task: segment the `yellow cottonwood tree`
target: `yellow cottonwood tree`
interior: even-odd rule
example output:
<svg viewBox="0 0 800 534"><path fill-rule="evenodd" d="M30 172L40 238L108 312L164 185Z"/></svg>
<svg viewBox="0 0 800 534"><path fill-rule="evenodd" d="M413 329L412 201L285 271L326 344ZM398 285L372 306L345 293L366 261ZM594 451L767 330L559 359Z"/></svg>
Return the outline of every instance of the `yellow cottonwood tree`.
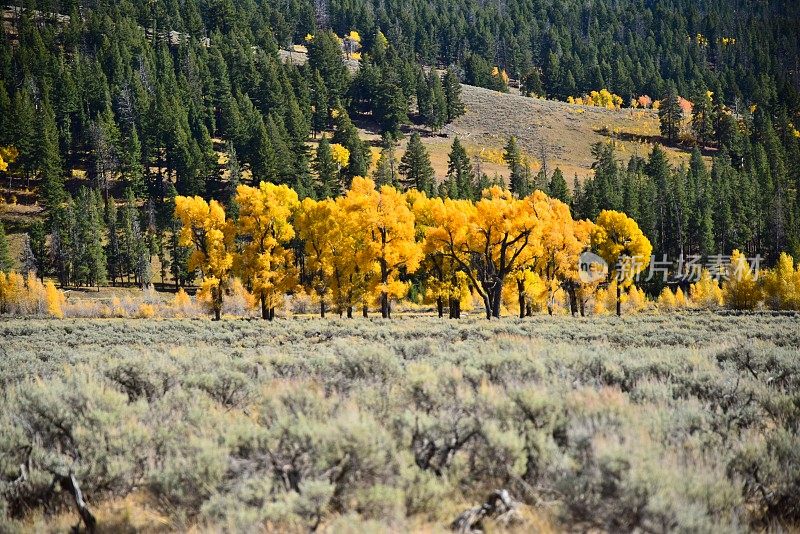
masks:
<svg viewBox="0 0 800 534"><path fill-rule="evenodd" d="M631 285L635 276L647 267L650 261L652 252L652 246L635 221L622 212L610 210L602 210L598 216L595 227L591 236L591 244L596 251L609 265L609 278L617 279L616 290L616 315L621 316L622 289Z"/></svg>
<svg viewBox="0 0 800 534"><path fill-rule="evenodd" d="M426 238L427 232L437 223L433 213L441 214L444 207L442 199L437 197L429 198L422 192L413 189L406 192L406 199L415 217L417 239L422 242L422 249L424 256L421 270L426 274L425 281L425 298L427 302L435 303L439 317L443 317L446 302L450 318L460 318L461 310L470 305L471 295L469 280L456 261L441 250L438 243Z"/></svg>
<svg viewBox="0 0 800 534"><path fill-rule="evenodd" d="M430 244L455 261L469 278L471 284L483 301L487 318L499 317L504 285L507 277L516 271L539 227L539 223L531 204L523 199L515 199L509 191L496 187L484 190L482 199L475 203L468 201L445 199L440 208L432 210L434 224L428 231L426 237Z"/></svg>
<svg viewBox="0 0 800 534"><path fill-rule="evenodd" d="M310 198L304 198L297 213L295 228L300 238L304 243L304 258L306 275L309 281L309 286L319 303L321 317L325 317L327 303L331 293L332 280L334 271L334 246L341 234L338 222L340 215L336 202L331 199L316 201Z"/></svg>
<svg viewBox="0 0 800 534"><path fill-rule="evenodd" d="M203 277L201 291L209 294L215 320L219 320L221 316L224 286L227 282L233 263L233 229L226 220L224 208L215 199L208 202L198 196L191 197L177 196L175 200L175 214L182 224L179 240L182 246L193 246L193 251L189 260L189 269L200 269Z"/></svg>
<svg viewBox="0 0 800 534"><path fill-rule="evenodd" d="M391 318L390 298L403 298L407 292L409 283L400 280L401 273L412 273L417 270L422 259L422 248L415 238L415 219L404 194L390 186L384 186L377 190L372 180L356 176L347 195L362 207L357 212L360 225L367 233L374 248L374 261L378 279L374 291L380 302L382 318Z"/></svg>
<svg viewBox="0 0 800 534"><path fill-rule="evenodd" d="M242 279L249 283L253 292L260 299L262 319L273 320L275 308L282 303L283 296L297 284L297 275L292 252L284 246L296 235L290 219L299 206L298 194L286 185L277 185L263 181L258 188L241 185L237 187L236 200L239 207L239 217L236 227L237 236L244 244L242 251L237 260L237 270L241 273Z"/></svg>
<svg viewBox="0 0 800 534"><path fill-rule="evenodd" d="M364 318L368 315L370 296L374 294L378 279L378 273L375 265L376 255L378 251L377 243L373 240L372 227L374 214L370 196L351 191L335 200L340 216L337 222L340 231L338 239L334 242L333 287L333 298L339 314L346 313L348 318L352 316L352 309L360 304Z"/></svg>

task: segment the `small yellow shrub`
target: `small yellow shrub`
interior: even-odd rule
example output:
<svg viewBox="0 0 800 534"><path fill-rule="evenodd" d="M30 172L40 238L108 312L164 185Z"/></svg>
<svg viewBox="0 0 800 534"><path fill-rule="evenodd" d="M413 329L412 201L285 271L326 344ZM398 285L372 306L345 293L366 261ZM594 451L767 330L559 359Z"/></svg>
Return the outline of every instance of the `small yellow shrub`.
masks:
<svg viewBox="0 0 800 534"><path fill-rule="evenodd" d="M57 289L52 281L47 281L44 287L48 314L55 318L64 318L64 313L63 309L65 302L65 298L63 292Z"/></svg>
<svg viewBox="0 0 800 534"><path fill-rule="evenodd" d="M138 318L151 318L155 316L155 308L152 304L144 303L140 303L136 316Z"/></svg>

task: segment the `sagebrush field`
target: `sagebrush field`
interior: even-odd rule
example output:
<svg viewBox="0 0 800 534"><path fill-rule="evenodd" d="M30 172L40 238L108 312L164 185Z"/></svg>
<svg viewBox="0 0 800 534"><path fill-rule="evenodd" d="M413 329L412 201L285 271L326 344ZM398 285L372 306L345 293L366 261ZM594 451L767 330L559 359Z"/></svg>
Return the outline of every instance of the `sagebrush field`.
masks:
<svg viewBox="0 0 800 534"><path fill-rule="evenodd" d="M271 323L243 320L10 320L0 323L0 531L63 531L80 524L71 484L78 486L99 531L227 530L232 531L445 531L462 511L483 503L491 491L504 488L520 504L507 528L521 532L560 530L726 532L768 529L796 529L800 518L800 315L723 315L702 312L628 317L537 317L522 319L445 321L429 318L395 320L293 319Z"/></svg>

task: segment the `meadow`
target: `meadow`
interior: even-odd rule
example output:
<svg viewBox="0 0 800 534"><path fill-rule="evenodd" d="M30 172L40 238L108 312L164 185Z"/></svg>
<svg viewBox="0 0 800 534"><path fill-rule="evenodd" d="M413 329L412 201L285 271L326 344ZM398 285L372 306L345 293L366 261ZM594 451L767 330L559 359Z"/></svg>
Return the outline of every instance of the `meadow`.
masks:
<svg viewBox="0 0 800 534"><path fill-rule="evenodd" d="M429 317L383 320L296 318L289 320L125 319L3 320L0 329L0 531L64 531L92 526L99 532L228 531L334 532L447 531L461 512L477 509L494 490L506 490L513 506L497 520L487 518L472 527L523 532L575 530L661 532L706 532L796 529L800 523L800 314L682 312L582 318L537 316L524 319L446 321Z"/></svg>

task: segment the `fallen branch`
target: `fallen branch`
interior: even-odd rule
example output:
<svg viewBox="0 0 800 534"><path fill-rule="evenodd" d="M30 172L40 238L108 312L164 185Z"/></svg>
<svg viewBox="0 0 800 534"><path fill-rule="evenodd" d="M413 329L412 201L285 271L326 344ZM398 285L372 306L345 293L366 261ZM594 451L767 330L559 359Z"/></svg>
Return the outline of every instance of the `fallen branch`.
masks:
<svg viewBox="0 0 800 534"><path fill-rule="evenodd" d="M96 526L96 519L90 510L82 495L78 482L71 470L68 476L56 475L56 478L62 489L70 493L73 497L80 516L86 528L87 532L94 533Z"/></svg>
<svg viewBox="0 0 800 534"><path fill-rule="evenodd" d="M492 491L484 504L464 511L451 523L450 529L460 534L479 533L484 532L484 520L488 519L504 527L521 520L517 507L517 502L513 500L506 489Z"/></svg>

